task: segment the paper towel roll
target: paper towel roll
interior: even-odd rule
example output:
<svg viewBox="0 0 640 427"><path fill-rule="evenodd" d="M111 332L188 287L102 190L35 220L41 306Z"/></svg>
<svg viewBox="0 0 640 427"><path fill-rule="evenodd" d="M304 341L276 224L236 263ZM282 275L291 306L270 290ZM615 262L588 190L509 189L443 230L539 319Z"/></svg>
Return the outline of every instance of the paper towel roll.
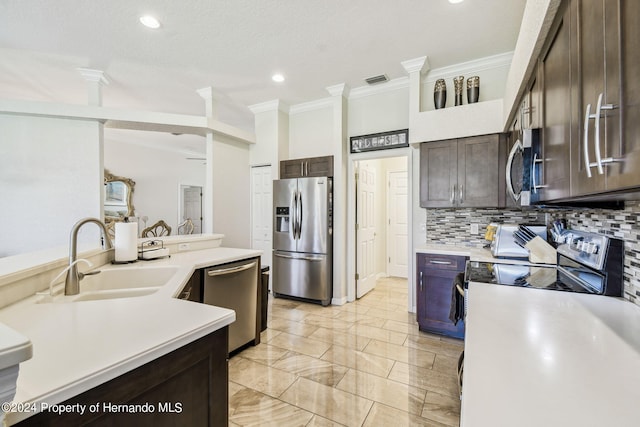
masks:
<svg viewBox="0 0 640 427"><path fill-rule="evenodd" d="M127 223L123 222L119 222L115 224L115 262L125 262L137 260L137 235L138 225L134 222Z"/></svg>

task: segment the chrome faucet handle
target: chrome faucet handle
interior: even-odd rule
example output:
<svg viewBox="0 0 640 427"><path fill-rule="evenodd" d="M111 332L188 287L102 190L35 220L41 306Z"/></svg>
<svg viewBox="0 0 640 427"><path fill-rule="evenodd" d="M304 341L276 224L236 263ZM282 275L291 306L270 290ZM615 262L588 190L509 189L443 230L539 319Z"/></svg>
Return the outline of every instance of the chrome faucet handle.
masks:
<svg viewBox="0 0 640 427"><path fill-rule="evenodd" d="M92 270L94 271L84 272L78 272L78 279L81 281L84 277L89 276L96 275L102 272L100 271L102 270Z"/></svg>
<svg viewBox="0 0 640 427"><path fill-rule="evenodd" d="M86 263L89 267L89 268L93 267L93 264L89 261L88 260L83 258L79 258L72 263L66 267L50 282L49 287L49 295L53 297L53 291L52 291L54 283L55 283L66 273L74 266L80 262ZM77 274L82 274L87 275L87 273L79 273ZM96 273L91 273L94 274L98 274Z"/></svg>

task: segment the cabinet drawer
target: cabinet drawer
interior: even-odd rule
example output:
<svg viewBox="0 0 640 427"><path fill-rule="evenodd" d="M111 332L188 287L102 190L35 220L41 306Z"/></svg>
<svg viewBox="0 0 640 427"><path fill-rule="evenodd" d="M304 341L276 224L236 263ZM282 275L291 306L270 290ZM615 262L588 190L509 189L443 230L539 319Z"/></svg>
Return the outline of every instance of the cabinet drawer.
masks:
<svg viewBox="0 0 640 427"><path fill-rule="evenodd" d="M442 270L464 271L465 265L466 257L462 256L452 255L426 254L418 254L418 268L424 268Z"/></svg>

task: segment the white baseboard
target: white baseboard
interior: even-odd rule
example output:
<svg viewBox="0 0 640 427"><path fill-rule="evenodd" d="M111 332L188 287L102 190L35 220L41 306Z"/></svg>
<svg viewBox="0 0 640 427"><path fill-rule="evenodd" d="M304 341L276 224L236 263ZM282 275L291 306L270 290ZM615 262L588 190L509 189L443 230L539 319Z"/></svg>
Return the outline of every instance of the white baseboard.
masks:
<svg viewBox="0 0 640 427"><path fill-rule="evenodd" d="M332 298L331 303L332 305L336 305L340 306L346 304L348 301L346 296L339 298Z"/></svg>

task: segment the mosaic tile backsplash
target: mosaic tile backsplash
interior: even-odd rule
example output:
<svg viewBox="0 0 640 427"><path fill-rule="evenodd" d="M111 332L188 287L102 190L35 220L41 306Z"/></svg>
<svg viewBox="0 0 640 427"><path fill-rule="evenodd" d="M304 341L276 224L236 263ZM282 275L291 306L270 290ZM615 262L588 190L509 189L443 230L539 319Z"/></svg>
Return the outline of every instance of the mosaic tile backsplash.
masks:
<svg viewBox="0 0 640 427"><path fill-rule="evenodd" d="M483 239L487 225L491 223L543 224L545 223L545 213L537 210L524 211L512 209L430 209L426 210L426 229L427 243L444 244L453 244L474 247L481 247L489 242ZM478 224L479 233L471 235L470 230L471 224Z"/></svg>
<svg viewBox="0 0 640 427"><path fill-rule="evenodd" d="M475 247L481 247L487 243L483 238L487 225L492 222L501 223L516 223L541 224L558 219L565 219L569 228L598 233L625 240L625 259L624 264L625 298L640 305L640 229L638 225L640 214L640 201L627 202L624 210L589 209L571 210L529 210L525 211L505 209L426 209L426 243L447 244L454 244ZM479 234L470 233L471 224L478 224Z"/></svg>

